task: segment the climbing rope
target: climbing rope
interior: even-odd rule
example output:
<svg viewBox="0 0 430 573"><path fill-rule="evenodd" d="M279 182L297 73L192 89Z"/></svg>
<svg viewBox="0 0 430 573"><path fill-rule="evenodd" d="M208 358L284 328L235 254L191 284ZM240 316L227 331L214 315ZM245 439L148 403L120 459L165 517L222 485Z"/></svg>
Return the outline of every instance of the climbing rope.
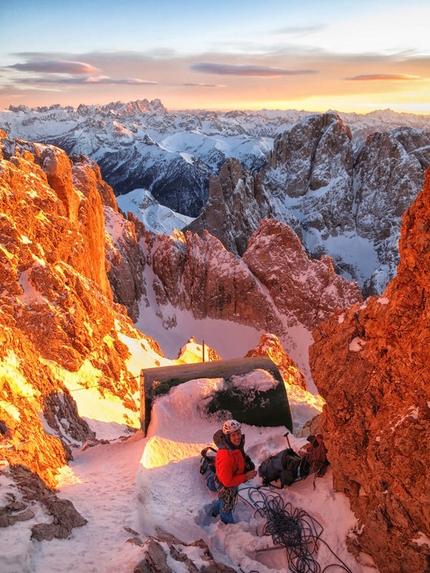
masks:
<svg viewBox="0 0 430 573"><path fill-rule="evenodd" d="M247 490L250 503L259 515L266 519L262 535L271 536L274 544L282 546L286 549L288 560L288 566L292 573L324 573L330 568L336 567L348 573L352 573L346 564L334 553L326 542L321 537L324 530L321 524L304 510L294 508L290 502L285 502L281 495L276 492L268 491L261 487L241 488L241 492ZM323 543L340 563L331 564L322 569L315 557L319 542ZM247 501L239 492L240 497L245 501Z"/></svg>

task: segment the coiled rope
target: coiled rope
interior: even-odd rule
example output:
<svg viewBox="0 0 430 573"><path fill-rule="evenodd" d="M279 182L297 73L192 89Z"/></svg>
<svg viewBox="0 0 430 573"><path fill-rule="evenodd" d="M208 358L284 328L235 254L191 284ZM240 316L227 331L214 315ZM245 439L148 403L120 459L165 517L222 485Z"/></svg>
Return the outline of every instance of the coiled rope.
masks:
<svg viewBox="0 0 430 573"><path fill-rule="evenodd" d="M346 564L338 557L321 537L324 530L321 524L304 510L293 507L290 502L285 502L281 495L276 492L268 491L261 487L240 489L241 493L246 489L248 493L249 502L239 493L240 497L254 508L259 515L266 519L262 535L271 536L274 544L282 546L286 549L289 569L294 573L324 573L330 569L336 567L347 573L353 573ZM323 543L340 563L330 564L323 569L316 560L315 554L318 548L318 542Z"/></svg>

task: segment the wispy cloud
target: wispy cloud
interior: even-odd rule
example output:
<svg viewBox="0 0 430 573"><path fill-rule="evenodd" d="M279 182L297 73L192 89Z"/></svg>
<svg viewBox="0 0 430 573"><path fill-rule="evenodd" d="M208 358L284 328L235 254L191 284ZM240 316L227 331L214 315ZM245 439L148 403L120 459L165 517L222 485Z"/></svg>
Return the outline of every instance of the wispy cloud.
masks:
<svg viewBox="0 0 430 573"><path fill-rule="evenodd" d="M326 27L322 25L310 25L308 26L287 26L274 30L273 33L278 34L283 34L287 35L300 36L309 34L321 31Z"/></svg>
<svg viewBox="0 0 430 573"><path fill-rule="evenodd" d="M273 77L290 76L308 74L314 74L319 73L315 70L290 70L265 66L249 65L236 65L226 64L204 63L198 63L190 66L191 71L220 75L246 76L259 77Z"/></svg>
<svg viewBox="0 0 430 573"><path fill-rule="evenodd" d="M356 81L376 81L374 80L381 81L406 81L422 79L420 76L417 76L405 74L366 74L349 77L344 78L345 80Z"/></svg>
<svg viewBox="0 0 430 573"><path fill-rule="evenodd" d="M47 84L51 83L60 84L68 84L83 85L87 84L124 85L158 85L158 82L154 81L144 80L137 78L114 79L107 76L93 76L95 77L67 78L54 78L50 77L30 78L24 78L20 79L20 83L31 84Z"/></svg>
<svg viewBox="0 0 430 573"><path fill-rule="evenodd" d="M212 88L226 88L226 85L220 84L216 84L198 83L184 83L183 86L192 87Z"/></svg>
<svg viewBox="0 0 430 573"><path fill-rule="evenodd" d="M47 60L43 61L31 61L24 63L17 63L6 67L21 71L41 73L70 74L83 75L93 74L100 71L99 69L84 62L64 60Z"/></svg>
<svg viewBox="0 0 430 573"><path fill-rule="evenodd" d="M85 79L84 83L101 84L118 85L122 84L133 85L158 85L158 82L154 81L147 80L143 80L139 78L135 78L115 79L105 76L99 76L97 77L90 77Z"/></svg>

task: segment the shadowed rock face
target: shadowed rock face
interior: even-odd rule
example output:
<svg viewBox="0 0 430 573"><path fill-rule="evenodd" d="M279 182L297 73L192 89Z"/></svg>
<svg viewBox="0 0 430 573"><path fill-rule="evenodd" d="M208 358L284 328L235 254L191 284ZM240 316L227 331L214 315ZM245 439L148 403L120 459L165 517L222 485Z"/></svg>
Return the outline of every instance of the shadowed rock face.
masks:
<svg viewBox="0 0 430 573"><path fill-rule="evenodd" d="M430 570L430 549L426 541L430 536L430 485L428 469L430 465L430 376L428 366L430 358L430 338L429 317L430 295L430 171L427 171L423 190L403 216L399 249L401 257L397 275L388 285L382 297L369 299L364 307L355 306L314 330L315 344L309 349L313 379L327 404L324 410L325 437L333 470L335 489L346 493L360 522L355 538L350 540L350 550L371 553L381 573L413 573Z"/></svg>
<svg viewBox="0 0 430 573"><path fill-rule="evenodd" d="M258 228L260 220L271 216L271 210L267 201L262 193L261 180L258 174L251 175L243 171L240 162L236 159L229 159L222 167L218 176L211 176L209 184L209 196L206 204L198 218L193 221L184 231L189 230L201 235L205 229L218 238L227 250L240 256L245 252L250 236Z"/></svg>

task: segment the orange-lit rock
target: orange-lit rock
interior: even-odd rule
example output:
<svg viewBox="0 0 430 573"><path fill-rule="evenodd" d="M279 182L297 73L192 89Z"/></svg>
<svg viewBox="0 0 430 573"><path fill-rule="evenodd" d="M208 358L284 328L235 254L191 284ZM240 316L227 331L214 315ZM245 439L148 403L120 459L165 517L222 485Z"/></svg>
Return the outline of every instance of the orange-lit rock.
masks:
<svg viewBox="0 0 430 573"><path fill-rule="evenodd" d="M430 171L426 172L425 186L403 217L400 246L400 261L397 277L390 282L382 297L369 299L365 305L352 307L321 326L314 332L315 343L310 350L313 379L327 403L324 412L325 437L333 470L335 488L347 494L360 523L358 529L349 541L351 550L372 554L380 573L415 573L430 570L430 481L428 469L430 465L430 380L429 368L430 352L429 306L430 302Z"/></svg>
<svg viewBox="0 0 430 573"><path fill-rule="evenodd" d="M310 260L304 250L298 237L290 227L273 219L262 221L250 240L247 249L242 258L255 277L266 287L277 308L293 317L307 328L312 329L320 322L326 319L336 308L348 306L362 300L361 293L357 283L345 280L336 274L330 257L324 254L320 260Z"/></svg>
<svg viewBox="0 0 430 573"><path fill-rule="evenodd" d="M285 383L296 385L305 390L307 390L306 380L304 375L291 358L284 350L277 336L267 333L262 335L258 346L247 353L245 357L262 356L266 356L274 362L278 368L281 374Z"/></svg>
<svg viewBox="0 0 430 573"><path fill-rule="evenodd" d="M57 470L71 458L70 445L95 437L87 424L79 415L75 401L65 382L66 377L76 375L75 385L91 383L101 395L108 392L124 405L124 410L139 419L138 380L130 375L126 364L131 353L119 335L146 340L133 326L124 307L113 303L111 288L107 277L103 204L110 192L101 181L98 166L82 157L74 165L65 154L57 148L20 141L11 141L3 137L0 141L0 364L0 408L2 457L11 464L25 465L40 476L51 487L55 487ZM152 349L163 356L155 342L147 340ZM87 372L80 383L79 371L84 366Z"/></svg>

